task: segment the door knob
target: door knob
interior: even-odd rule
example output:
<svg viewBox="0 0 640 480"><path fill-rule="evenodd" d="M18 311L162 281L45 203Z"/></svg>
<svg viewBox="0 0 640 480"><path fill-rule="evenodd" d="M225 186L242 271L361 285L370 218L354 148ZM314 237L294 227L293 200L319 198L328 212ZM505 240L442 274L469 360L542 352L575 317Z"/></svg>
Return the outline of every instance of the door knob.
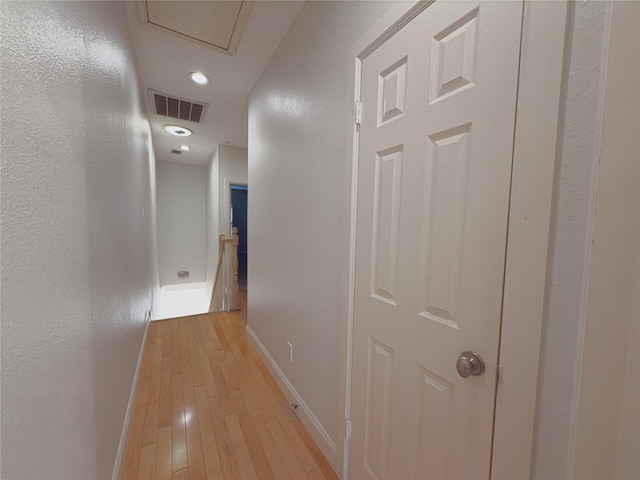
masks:
<svg viewBox="0 0 640 480"><path fill-rule="evenodd" d="M459 357L456 364L457 371L461 377L466 378L472 375L476 376L480 375L485 371L484 362L478 354L472 351L464 351Z"/></svg>

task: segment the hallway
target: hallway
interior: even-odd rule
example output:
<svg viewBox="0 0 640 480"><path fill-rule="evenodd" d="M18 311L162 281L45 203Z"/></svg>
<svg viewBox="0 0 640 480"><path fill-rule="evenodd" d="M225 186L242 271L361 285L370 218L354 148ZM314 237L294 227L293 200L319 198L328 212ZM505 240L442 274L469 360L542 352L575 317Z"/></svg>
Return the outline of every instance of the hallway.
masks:
<svg viewBox="0 0 640 480"><path fill-rule="evenodd" d="M335 474L279 390L268 371L246 339L246 308L240 312L199 315L150 323L137 390L122 479L210 479L214 478L237 479L336 479Z"/></svg>
<svg viewBox="0 0 640 480"><path fill-rule="evenodd" d="M417 478L403 469L452 468L473 457L491 468L484 478L579 479L640 479L640 210L640 1L543 2L524 0L523 16L501 21L478 11L516 2L400 1L41 1L0 1L0 164L1 479L128 479L362 478L357 469L380 466L375 478ZM211 293L216 272L219 236L231 228L229 185L246 183L251 189L248 205L250 314L203 314L161 321L162 287L198 283ZM252 6L233 55L155 28L153 7L233 7L229 32L235 30L241 3ZM510 137L514 145L503 148L502 224L495 227L479 209L499 202L477 201L471 193L495 193L486 163L497 158L494 140ZM393 296L377 302L390 313L376 318L399 346L381 337L361 304L379 288ZM520 46L508 81L484 62ZM486 86L516 97L516 108L499 109L481 92ZM467 341L440 342L421 334L446 329L470 334ZM435 24L409 32L410 15L424 8ZM465 377L472 355L486 358L485 375ZM480 340L480 315L499 330L491 342ZM500 112L517 125L499 132L489 117ZM417 354L434 354L434 366L405 354L405 342ZM176 16L207 27L207 16L182 12ZM491 308L481 307L491 279L497 286ZM394 38L407 40L394 57L384 44ZM478 107L478 120L456 116L467 106ZM490 258L499 258L507 268L483 268ZM488 391L480 413L476 385ZM480 424L486 433L480 449L474 429ZM449 473L425 473L422 478L455 478ZM425 116L404 130L413 111ZM391 307L413 316L402 323ZM502 34L520 29L520 39ZM487 151L474 156L480 141ZM454 417L461 428L446 428Z"/></svg>

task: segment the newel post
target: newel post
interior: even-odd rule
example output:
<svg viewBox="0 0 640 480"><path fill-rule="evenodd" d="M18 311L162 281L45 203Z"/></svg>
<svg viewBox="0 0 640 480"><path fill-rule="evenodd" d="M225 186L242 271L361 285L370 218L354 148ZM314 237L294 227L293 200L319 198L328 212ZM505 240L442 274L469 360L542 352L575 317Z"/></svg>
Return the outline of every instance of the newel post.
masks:
<svg viewBox="0 0 640 480"><path fill-rule="evenodd" d="M231 310L240 310L240 299L238 277L238 250L239 240L238 231L237 227L233 227L232 232L232 261L231 265L232 277L232 295Z"/></svg>

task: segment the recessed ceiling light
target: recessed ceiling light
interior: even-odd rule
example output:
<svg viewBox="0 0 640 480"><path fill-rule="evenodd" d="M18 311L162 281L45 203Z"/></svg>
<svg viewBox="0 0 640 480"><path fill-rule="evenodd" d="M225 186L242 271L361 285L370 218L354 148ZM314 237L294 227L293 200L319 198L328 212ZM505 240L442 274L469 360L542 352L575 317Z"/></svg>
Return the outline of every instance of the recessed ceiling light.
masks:
<svg viewBox="0 0 640 480"><path fill-rule="evenodd" d="M174 135L181 136L188 136L192 135L192 131L186 128L174 125L164 125L163 127L165 131Z"/></svg>
<svg viewBox="0 0 640 480"><path fill-rule="evenodd" d="M200 72L190 72L189 75L190 79L194 82L200 85L205 85L209 83L210 82L210 78L206 75Z"/></svg>
<svg viewBox="0 0 640 480"><path fill-rule="evenodd" d="M188 145L184 144L185 145L181 145L180 148L183 151L190 151L191 149Z"/></svg>

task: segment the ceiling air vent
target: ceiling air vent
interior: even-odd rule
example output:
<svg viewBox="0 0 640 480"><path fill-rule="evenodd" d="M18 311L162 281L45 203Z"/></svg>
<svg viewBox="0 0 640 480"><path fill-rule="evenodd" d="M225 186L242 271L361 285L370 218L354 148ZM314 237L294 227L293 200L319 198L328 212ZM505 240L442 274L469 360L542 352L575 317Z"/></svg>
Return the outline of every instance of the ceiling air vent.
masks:
<svg viewBox="0 0 640 480"><path fill-rule="evenodd" d="M181 155L182 153L182 151L181 150L173 149L171 151L172 154Z"/></svg>
<svg viewBox="0 0 640 480"><path fill-rule="evenodd" d="M190 121L197 123L201 123L204 119L204 115L208 104L201 102L192 101L169 95L153 90L149 90L153 112L157 114L173 118Z"/></svg>

